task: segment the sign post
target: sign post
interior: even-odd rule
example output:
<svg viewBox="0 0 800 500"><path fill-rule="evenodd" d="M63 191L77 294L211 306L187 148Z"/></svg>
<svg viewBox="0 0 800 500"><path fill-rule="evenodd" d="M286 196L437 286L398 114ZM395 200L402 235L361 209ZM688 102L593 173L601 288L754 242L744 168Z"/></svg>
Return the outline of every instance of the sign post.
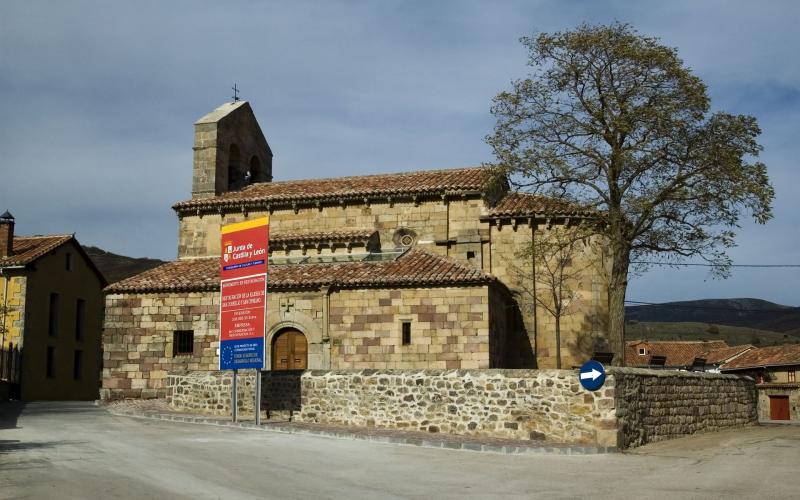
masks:
<svg viewBox="0 0 800 500"><path fill-rule="evenodd" d="M239 369L257 369L255 403L256 423L260 423L260 375L265 366L265 340L268 255L268 237L269 217L227 225L221 228L220 287L220 347L219 370L233 370L232 400L232 417L235 422L237 418L237 373Z"/></svg>
<svg viewBox="0 0 800 500"><path fill-rule="evenodd" d="M232 420L234 423L238 421L238 400L237 379L237 375L238 370L234 369L232 373L232 393L231 397L232 405Z"/></svg>

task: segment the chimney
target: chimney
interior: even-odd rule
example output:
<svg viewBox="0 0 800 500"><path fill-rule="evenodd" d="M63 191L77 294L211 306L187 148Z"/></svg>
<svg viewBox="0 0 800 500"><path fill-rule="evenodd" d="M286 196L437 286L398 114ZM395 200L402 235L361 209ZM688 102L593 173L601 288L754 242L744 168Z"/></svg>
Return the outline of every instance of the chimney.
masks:
<svg viewBox="0 0 800 500"><path fill-rule="evenodd" d="M15 218L7 211L0 216L0 258L7 257L13 254L13 242Z"/></svg>

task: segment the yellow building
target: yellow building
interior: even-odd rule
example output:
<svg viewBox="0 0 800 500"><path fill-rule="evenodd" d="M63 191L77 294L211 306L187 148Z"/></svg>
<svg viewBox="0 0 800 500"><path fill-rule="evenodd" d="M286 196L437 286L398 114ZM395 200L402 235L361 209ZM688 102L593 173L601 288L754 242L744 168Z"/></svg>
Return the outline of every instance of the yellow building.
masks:
<svg viewBox="0 0 800 500"><path fill-rule="evenodd" d="M101 356L101 320L103 312L102 288L107 283L73 235L56 235L21 237L14 235L14 218L6 211L0 218L0 345L7 351L16 347L21 353L21 369L14 378L18 382L12 390L22 400L90 400L97 399Z"/></svg>

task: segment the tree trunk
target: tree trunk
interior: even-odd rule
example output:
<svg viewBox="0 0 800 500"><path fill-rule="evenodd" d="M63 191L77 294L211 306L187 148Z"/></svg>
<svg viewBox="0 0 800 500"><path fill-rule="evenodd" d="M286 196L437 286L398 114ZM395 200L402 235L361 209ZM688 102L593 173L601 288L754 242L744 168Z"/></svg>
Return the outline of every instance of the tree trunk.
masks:
<svg viewBox="0 0 800 500"><path fill-rule="evenodd" d="M561 370L561 346L560 323L560 313L554 314L555 324L555 332L556 354L556 368Z"/></svg>
<svg viewBox="0 0 800 500"><path fill-rule="evenodd" d="M612 364L616 366L625 366L624 354L625 350L625 337L624 333L625 323L625 299L628 280L629 256L629 250L622 245L613 245L612 267L608 293L609 311L609 342L611 350L615 355Z"/></svg>

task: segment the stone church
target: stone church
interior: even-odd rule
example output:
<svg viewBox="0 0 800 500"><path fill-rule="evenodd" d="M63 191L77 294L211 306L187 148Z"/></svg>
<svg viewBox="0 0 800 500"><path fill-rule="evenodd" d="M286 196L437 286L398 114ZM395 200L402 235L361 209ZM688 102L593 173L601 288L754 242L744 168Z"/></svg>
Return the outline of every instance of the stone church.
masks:
<svg viewBox="0 0 800 500"><path fill-rule="evenodd" d="M112 285L105 289L104 354L102 398L163 397L168 373L218 369L218 337L220 226L266 215L270 217L270 249L267 310L266 357L269 370L399 368L463 369L555 367L557 350L564 368L585 362L605 336L607 317L606 282L601 267L589 266L573 284L571 313L561 318L560 350L555 346L554 317L533 298L540 290L535 258L521 258L519 252L553 232L594 216L593 212L554 199L511 191L507 182L497 182L486 167L465 168L347 177L272 182L273 154L247 101L236 101L223 105L195 122L192 198L172 206L179 220L178 259ZM588 246L571 261L589 262L600 259L595 246Z"/></svg>

